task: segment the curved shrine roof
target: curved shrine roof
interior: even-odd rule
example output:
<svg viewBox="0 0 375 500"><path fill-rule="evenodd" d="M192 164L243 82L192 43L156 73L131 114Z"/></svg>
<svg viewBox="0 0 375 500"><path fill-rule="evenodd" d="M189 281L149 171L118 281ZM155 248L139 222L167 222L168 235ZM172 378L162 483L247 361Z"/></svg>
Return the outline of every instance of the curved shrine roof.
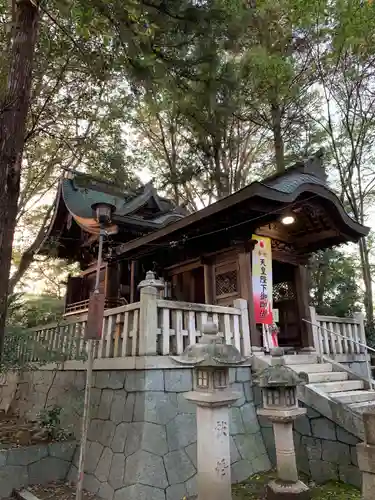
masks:
<svg viewBox="0 0 375 500"><path fill-rule="evenodd" d="M137 253L140 248L151 243L183 240L187 241L192 234L194 239L200 234L204 235L229 229L233 226L237 226L236 231L240 232L240 225L245 224L250 231L255 229L257 224L266 224L279 217L282 211L296 208L303 216L315 218L315 227L311 230L301 222L299 238L304 231L307 243L303 251L308 252L351 241L357 241L362 237L368 234L369 228L363 226L350 217L336 194L327 186L325 173L322 163L322 151L319 151L316 155L298 163L284 172L250 184L242 189L164 228L145 236L123 244L117 248L117 254L122 255L126 254L133 255ZM314 230L319 237L313 238ZM321 223L321 229L317 228Z"/></svg>
<svg viewBox="0 0 375 500"><path fill-rule="evenodd" d="M117 207L112 218L119 231L112 244L117 244L116 254L134 256L144 247L156 242L170 244L207 235L236 227L235 236L242 237L264 224L268 224L277 219L283 210L295 210L298 214L299 223L289 231L302 254L349 241L357 241L368 233L369 229L356 222L351 218L334 192L327 186L325 173L322 164L322 153L318 151L316 155L298 163L284 172L250 184L237 192L189 215L181 208L174 205L171 201L159 196L151 183L147 184L136 190L124 192L118 187L91 178L82 174L62 179L57 197L55 214L40 252L49 253L48 242L56 239L63 248L58 256L65 258L77 258L79 246L89 247L97 236L99 229L91 206L102 201ZM72 220L77 223L72 230ZM75 246L69 240L76 241Z"/></svg>

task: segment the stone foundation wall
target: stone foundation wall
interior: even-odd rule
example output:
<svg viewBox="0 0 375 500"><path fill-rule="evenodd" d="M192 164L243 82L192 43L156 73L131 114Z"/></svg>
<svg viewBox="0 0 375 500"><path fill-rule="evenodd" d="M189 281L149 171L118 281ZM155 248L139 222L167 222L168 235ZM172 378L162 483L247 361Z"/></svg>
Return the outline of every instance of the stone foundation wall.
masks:
<svg viewBox="0 0 375 500"><path fill-rule="evenodd" d="M34 484L45 484L52 481L65 480L70 469L76 446L75 442L54 443L35 445L26 447L5 449L0 450L0 498L9 497L14 488L16 489Z"/></svg>
<svg viewBox="0 0 375 500"><path fill-rule="evenodd" d="M367 380L368 375L367 368L367 364L366 362L358 361L354 361L350 362L343 362L342 364L352 371L360 376L366 378Z"/></svg>
<svg viewBox="0 0 375 500"><path fill-rule="evenodd" d="M309 476L314 481L320 484L332 480L342 481L357 487L361 485L361 476L358 466L356 448L359 439L313 409L300 402L300 407L305 407L307 411L306 415L297 418L294 423L294 439L296 451L298 469ZM272 465L276 465L275 446L272 425L265 417L259 417L261 431ZM259 407L260 401L259 389L255 389L256 406Z"/></svg>
<svg viewBox="0 0 375 500"><path fill-rule="evenodd" d="M84 488L106 500L179 500L184 497L196 494L196 423L195 406L185 401L184 392L192 390L192 369L155 369L127 371L97 371L94 375L92 398L91 421L88 436L85 483ZM230 385L242 395L230 410L231 469L233 482L241 482L254 473L267 470L271 467L262 436L253 400L253 388L250 367L230 369ZM16 404L22 414L32 416L43 407L58 404L64 408L64 425L79 435L83 400L85 372L64 371L56 372L39 371L28 374L17 393ZM77 478L78 449L68 476L71 481Z"/></svg>

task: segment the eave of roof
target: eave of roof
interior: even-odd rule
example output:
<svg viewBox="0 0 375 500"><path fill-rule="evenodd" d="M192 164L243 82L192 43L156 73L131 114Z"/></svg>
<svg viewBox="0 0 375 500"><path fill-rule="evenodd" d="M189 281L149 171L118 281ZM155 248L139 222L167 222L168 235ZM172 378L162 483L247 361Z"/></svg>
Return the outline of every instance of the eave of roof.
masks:
<svg viewBox="0 0 375 500"><path fill-rule="evenodd" d="M369 228L363 226L352 219L346 212L337 196L320 181L316 182L315 178L313 182L301 183L294 191L276 189L261 182L254 182L233 194L228 196L217 202L208 206L203 209L148 235L141 237L119 246L116 251L119 256L143 246L154 242L164 237L169 236L178 231L187 228L196 222L211 216L216 215L246 200L254 197L258 197L268 200L279 202L284 205L289 205L296 201L303 193L311 193L311 195L329 201L336 210L339 215L351 234L354 241L368 234Z"/></svg>

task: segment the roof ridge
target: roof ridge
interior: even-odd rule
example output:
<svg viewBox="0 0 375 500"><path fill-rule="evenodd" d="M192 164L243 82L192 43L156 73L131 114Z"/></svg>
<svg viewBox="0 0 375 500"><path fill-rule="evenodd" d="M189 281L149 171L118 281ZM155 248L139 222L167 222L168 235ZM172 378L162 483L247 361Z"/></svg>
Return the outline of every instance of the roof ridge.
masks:
<svg viewBox="0 0 375 500"><path fill-rule="evenodd" d="M299 171L302 173L310 174L320 179L325 183L326 179L326 176L323 164L324 149L321 148L314 153L314 154L296 162L292 165L287 167L284 172L277 172L259 181L260 183L265 184L280 178L294 172Z"/></svg>

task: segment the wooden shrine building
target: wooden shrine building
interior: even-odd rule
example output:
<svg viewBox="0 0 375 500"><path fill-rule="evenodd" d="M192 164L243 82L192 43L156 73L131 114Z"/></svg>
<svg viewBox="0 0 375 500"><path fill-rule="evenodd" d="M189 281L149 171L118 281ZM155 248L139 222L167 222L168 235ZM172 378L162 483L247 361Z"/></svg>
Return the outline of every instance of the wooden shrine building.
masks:
<svg viewBox="0 0 375 500"><path fill-rule="evenodd" d="M68 280L65 314L78 314L87 310L89 295L93 291L99 228L91 208L94 203L105 201L115 206L112 222L117 232L109 230L105 243L105 262L102 267L101 288L106 294L106 308L138 300L137 284L144 278L146 271L152 270L165 281L164 298L172 300L207 304L232 305L234 299L243 298L248 301L251 342L253 348L261 348L261 330L255 322L252 283L252 252L254 244L253 235L271 238L272 253L273 308L279 310L280 345L307 348L313 345L310 331L303 319L309 319L309 297L306 265L312 252L348 242L355 242L368 233L369 229L354 221L346 212L338 197L328 188L322 162L322 154L297 163L282 174L273 175L260 182L254 182L237 192L197 212L189 214L166 199L159 196L150 183L135 192L122 193L118 188L91 179L83 175L62 179L56 200L55 213L49 230L40 252L80 263L81 274Z"/></svg>

